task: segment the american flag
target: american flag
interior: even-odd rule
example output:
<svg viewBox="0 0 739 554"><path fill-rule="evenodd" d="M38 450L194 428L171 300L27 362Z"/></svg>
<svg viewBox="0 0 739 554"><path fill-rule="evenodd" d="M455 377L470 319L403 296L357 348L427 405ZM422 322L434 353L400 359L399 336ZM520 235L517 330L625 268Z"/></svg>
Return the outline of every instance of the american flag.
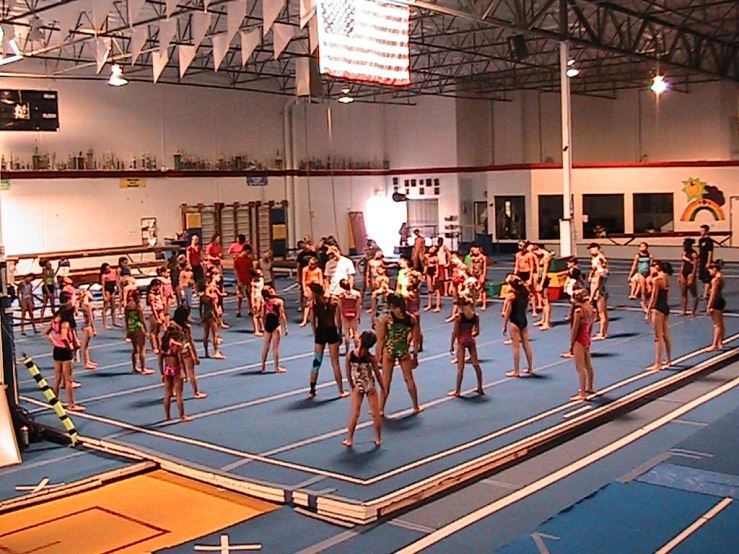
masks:
<svg viewBox="0 0 739 554"><path fill-rule="evenodd" d="M319 63L321 72L339 78L400 86L410 84L409 55L409 7L376 0L317 0Z"/></svg>

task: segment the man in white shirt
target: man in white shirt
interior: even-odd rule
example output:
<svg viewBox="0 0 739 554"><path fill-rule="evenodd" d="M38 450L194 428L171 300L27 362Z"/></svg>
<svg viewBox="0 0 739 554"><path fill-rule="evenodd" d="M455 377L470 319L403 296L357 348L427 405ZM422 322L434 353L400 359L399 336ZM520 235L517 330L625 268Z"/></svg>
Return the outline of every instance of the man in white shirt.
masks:
<svg viewBox="0 0 739 554"><path fill-rule="evenodd" d="M356 271L354 264L349 258L342 256L338 247L331 247L328 251L329 258L326 264L324 273L325 287L329 294L337 296L341 294L342 290L340 286L340 282L345 279L349 281L351 287L353 288Z"/></svg>

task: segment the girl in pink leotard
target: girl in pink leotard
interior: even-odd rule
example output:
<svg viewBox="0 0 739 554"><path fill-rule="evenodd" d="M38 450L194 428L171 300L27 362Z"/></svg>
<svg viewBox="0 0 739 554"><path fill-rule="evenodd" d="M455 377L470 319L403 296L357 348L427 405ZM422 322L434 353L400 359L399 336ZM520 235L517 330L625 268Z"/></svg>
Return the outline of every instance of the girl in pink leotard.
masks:
<svg viewBox="0 0 739 554"><path fill-rule="evenodd" d="M593 323L596 317L595 311L590 302L590 296L587 290L583 289L574 290L572 298L575 306L571 331L571 349L579 379L579 392L570 399L574 401L584 401L595 392L593 386L594 372L590 354L591 336Z"/></svg>
<svg viewBox="0 0 739 554"><path fill-rule="evenodd" d="M456 343L457 377L455 389L449 393L449 396L461 396L461 389L465 365L465 351L469 352L469 358L475 370L478 384L477 393L484 396L482 371L478 358L476 346L476 338L479 334L479 317L475 312L473 300L466 296L460 296L457 301L458 310L455 318L451 341L450 353L454 356Z"/></svg>

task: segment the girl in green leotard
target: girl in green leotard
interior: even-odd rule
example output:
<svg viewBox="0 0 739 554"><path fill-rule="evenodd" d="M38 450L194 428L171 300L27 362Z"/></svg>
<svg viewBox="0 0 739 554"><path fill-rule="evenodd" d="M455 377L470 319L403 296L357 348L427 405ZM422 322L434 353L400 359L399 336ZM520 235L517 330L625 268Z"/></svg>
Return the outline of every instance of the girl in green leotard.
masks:
<svg viewBox="0 0 739 554"><path fill-rule="evenodd" d="M137 288L130 294L128 303L125 308L125 315L127 338L130 339L132 347L132 366L133 372L147 375L155 373L146 367L146 327L143 309L140 303L140 294ZM139 362L139 369L137 369L137 358Z"/></svg>

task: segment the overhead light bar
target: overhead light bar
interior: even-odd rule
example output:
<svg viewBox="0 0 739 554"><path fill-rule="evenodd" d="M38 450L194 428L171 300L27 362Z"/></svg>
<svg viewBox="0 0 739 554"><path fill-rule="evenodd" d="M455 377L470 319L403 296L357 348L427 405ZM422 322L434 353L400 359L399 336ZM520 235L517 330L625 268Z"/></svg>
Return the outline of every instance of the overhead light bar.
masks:
<svg viewBox="0 0 739 554"><path fill-rule="evenodd" d="M572 78L576 77L580 74L580 70L575 66L575 61L570 59L567 63L568 67L566 71L566 76L570 78Z"/></svg>
<svg viewBox="0 0 739 554"><path fill-rule="evenodd" d="M2 51L3 56L0 60L0 66L9 64L23 59L23 56L17 43L14 37L7 41L8 47L9 45L13 54L10 56L5 56L4 48ZM5 43L4 38L5 31L0 26L0 45L2 45ZM4 47L0 46L0 49Z"/></svg>
<svg viewBox="0 0 739 554"><path fill-rule="evenodd" d="M123 76L123 70L118 64L114 64L111 68L111 74L108 83L110 86L114 86L119 87L127 84L128 82Z"/></svg>
<svg viewBox="0 0 739 554"><path fill-rule="evenodd" d="M339 102L344 104L348 104L353 102L354 101L353 97L349 96L350 90L347 86L341 89L341 91L343 96L338 99Z"/></svg>
<svg viewBox="0 0 739 554"><path fill-rule="evenodd" d="M657 75L653 76L652 82L649 88L653 93L659 96L668 90L669 86L663 75Z"/></svg>

